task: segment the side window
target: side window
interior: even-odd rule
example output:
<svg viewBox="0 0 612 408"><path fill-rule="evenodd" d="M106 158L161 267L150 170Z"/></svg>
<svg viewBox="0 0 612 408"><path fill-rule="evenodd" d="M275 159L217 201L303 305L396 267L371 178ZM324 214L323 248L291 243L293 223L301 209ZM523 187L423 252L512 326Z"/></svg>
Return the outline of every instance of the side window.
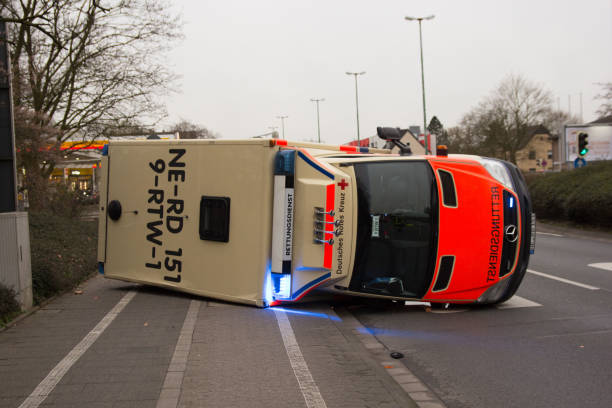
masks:
<svg viewBox="0 0 612 408"><path fill-rule="evenodd" d="M439 169L438 172L440 179L442 190L443 200L444 207L448 207L457 208L457 198L454 180L453 179L452 173L441 169Z"/></svg>

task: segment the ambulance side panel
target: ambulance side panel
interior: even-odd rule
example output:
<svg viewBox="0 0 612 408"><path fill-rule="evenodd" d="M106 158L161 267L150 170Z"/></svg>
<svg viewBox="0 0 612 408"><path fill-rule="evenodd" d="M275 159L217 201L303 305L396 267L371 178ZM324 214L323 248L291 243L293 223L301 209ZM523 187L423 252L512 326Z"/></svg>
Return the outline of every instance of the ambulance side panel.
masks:
<svg viewBox="0 0 612 408"><path fill-rule="evenodd" d="M121 206L121 216L116 220L110 219L106 210L100 225L100 236L105 248L99 250L99 258L104 259L104 272L106 277L161 286L224 300L264 306L266 279L270 266L273 187L273 159L278 148L271 147L268 141L227 141L185 140L187 141L121 142L109 144L107 202L118 201ZM216 229L229 221L229 234L225 243L223 236L202 236L202 229ZM229 218L222 215L225 207L229 208Z"/></svg>

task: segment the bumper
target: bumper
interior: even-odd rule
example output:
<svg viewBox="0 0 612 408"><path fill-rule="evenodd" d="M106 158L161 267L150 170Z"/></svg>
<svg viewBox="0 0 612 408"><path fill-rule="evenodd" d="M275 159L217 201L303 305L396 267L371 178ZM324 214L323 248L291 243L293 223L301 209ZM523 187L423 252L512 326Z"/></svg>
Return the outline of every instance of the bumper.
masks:
<svg viewBox="0 0 612 408"><path fill-rule="evenodd" d="M522 240L520 245L516 268L513 274L488 290L477 302L480 303L500 303L506 301L515 294L525 275L528 267L530 255L533 251L532 242L532 235L535 234L535 217L532 216L532 205L530 196L524 179L519 169L514 165L508 162L504 162L510 173L520 205L521 231Z"/></svg>

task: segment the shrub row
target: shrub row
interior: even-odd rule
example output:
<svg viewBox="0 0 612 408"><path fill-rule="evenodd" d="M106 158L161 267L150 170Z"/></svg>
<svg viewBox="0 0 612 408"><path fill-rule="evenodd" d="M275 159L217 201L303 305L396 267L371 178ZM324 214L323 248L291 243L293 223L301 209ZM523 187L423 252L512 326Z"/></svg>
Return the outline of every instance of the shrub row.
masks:
<svg viewBox="0 0 612 408"><path fill-rule="evenodd" d="M20 306L16 299L16 295L13 289L9 288L4 285L0 284L0 327L7 323L9 320L20 312Z"/></svg>
<svg viewBox="0 0 612 408"><path fill-rule="evenodd" d="M600 227L612 227L612 162L597 162L589 164L585 167L557 173L535 174L530 174L526 177L532 199L535 212L539 218L544 219L566 220L581 224L587 224Z"/></svg>
<svg viewBox="0 0 612 408"><path fill-rule="evenodd" d="M72 288L94 273L96 268L97 232L97 222L84 220L74 217L63 217L47 212L30 213L29 220L30 224L31 256L34 304L38 304L44 300L58 293Z"/></svg>

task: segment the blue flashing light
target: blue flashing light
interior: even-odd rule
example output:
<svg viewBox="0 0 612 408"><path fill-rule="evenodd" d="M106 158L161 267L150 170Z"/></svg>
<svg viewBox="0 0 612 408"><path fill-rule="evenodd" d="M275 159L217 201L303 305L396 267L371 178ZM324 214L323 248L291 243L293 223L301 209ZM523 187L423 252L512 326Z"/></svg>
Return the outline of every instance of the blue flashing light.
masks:
<svg viewBox="0 0 612 408"><path fill-rule="evenodd" d="M107 156L108 154L108 144L105 144L102 149L102 154L103 156Z"/></svg>
<svg viewBox="0 0 612 408"><path fill-rule="evenodd" d="M367 147L359 147L359 152L362 153L369 153L369 148Z"/></svg>
<svg viewBox="0 0 612 408"><path fill-rule="evenodd" d="M277 152L274 160L274 175L294 175L295 163L295 151L291 150L282 150Z"/></svg>
<svg viewBox="0 0 612 408"><path fill-rule="evenodd" d="M290 299L291 295L291 274L283 274L271 273L272 281L272 285L273 297L276 299Z"/></svg>
<svg viewBox="0 0 612 408"><path fill-rule="evenodd" d="M98 262L98 271L100 274L104 274L104 263L102 262Z"/></svg>
<svg viewBox="0 0 612 408"><path fill-rule="evenodd" d="M509 208L514 208L514 197L510 197L509 200Z"/></svg>

